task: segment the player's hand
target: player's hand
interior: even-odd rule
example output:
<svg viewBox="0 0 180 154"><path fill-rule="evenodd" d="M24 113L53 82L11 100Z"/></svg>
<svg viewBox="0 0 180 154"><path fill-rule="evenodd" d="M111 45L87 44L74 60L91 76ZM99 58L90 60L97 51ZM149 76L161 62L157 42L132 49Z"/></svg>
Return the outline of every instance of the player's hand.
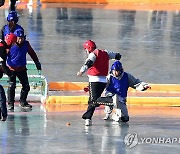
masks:
<svg viewBox="0 0 180 154"><path fill-rule="evenodd" d="M36 68L39 70L41 70L41 64L38 60L36 63L35 61Z"/></svg>
<svg viewBox="0 0 180 154"><path fill-rule="evenodd" d="M87 92L89 91L89 86L88 86L84 88L84 91Z"/></svg>
<svg viewBox="0 0 180 154"><path fill-rule="evenodd" d="M144 91L148 89L151 89L151 86L147 84L146 83L143 87L143 90L141 91Z"/></svg>
<svg viewBox="0 0 180 154"><path fill-rule="evenodd" d="M77 74L77 76L82 76L83 73L79 71Z"/></svg>

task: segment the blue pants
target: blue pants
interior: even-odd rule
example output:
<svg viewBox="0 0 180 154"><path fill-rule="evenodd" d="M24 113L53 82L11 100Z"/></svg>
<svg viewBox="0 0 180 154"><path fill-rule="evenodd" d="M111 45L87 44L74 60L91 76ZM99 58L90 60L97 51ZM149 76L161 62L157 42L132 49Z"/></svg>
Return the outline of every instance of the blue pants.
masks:
<svg viewBox="0 0 180 154"><path fill-rule="evenodd" d="M6 101L6 97L4 89L0 84L0 118L1 120L1 116L5 118L7 117L7 112Z"/></svg>

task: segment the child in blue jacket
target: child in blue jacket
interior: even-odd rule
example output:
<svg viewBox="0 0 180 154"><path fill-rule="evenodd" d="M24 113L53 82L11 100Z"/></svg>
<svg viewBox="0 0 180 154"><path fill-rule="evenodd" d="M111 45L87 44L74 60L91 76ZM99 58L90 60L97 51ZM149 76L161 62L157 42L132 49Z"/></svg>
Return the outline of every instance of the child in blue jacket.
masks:
<svg viewBox="0 0 180 154"><path fill-rule="evenodd" d="M124 72L122 65L120 61L116 61L112 64L110 73L108 77L107 76L108 82L106 89L106 96L110 96L113 98L113 102L115 110L115 112L112 116L112 120L119 122L118 121L128 122L129 120L129 116L127 107L126 102L127 94L129 86L130 87L140 91L148 90L147 89L151 87L146 83L136 78L132 75L126 72ZM113 107L111 106L105 106L105 111L106 115L104 118L104 120L106 120L110 118L110 114L112 113Z"/></svg>

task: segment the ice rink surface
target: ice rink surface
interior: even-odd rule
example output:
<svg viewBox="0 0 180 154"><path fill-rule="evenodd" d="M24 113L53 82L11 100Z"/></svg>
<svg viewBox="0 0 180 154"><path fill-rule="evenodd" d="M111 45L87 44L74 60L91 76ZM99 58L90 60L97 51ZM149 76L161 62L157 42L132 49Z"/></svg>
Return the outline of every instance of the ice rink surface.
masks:
<svg viewBox="0 0 180 154"><path fill-rule="evenodd" d="M151 83L172 83L179 84L180 74L180 11L146 11L124 10L116 10L97 8L83 8L63 7L59 4L52 7L24 7L17 7L17 11L19 15L19 22L25 30L27 37L34 49L37 53L42 64L43 74L47 77L48 81L88 81L87 77L76 77L77 72L83 63L86 56L83 50L82 45L86 40L90 39L94 40L99 48L111 50L122 54L122 62L125 70L142 80ZM60 154L58 153L96 154L100 153L107 154L153 154L157 153L168 154L178 154L180 149L180 132L179 128L180 124L180 108L176 107L156 107L152 108L144 107L129 107L130 120L129 123L117 123L102 120L104 115L103 108L98 108L95 112L93 119L93 125L90 127L85 127L84 122L81 117L87 107L78 106L74 107L75 111L71 110L73 107L65 106L67 107L51 107L37 103L32 103L33 107L32 111L21 110L16 102L15 112L10 112L6 122L0 122L0 153L5 154ZM0 27L6 23L6 17L8 13L8 9L0 8ZM17 4L21 6L24 4Z"/></svg>
<svg viewBox="0 0 180 154"><path fill-rule="evenodd" d="M29 111L21 110L17 103L15 107L15 111L10 113L7 122L0 122L0 153L5 154L30 154L34 153L41 154L56 154L63 153L68 154L72 153L83 154L94 154L98 153L109 154L145 154L143 153L152 154L158 153L167 154L178 154L180 149L180 140L179 131L180 119L179 108L174 107L155 108L129 107L130 119L129 123L118 123L111 121L107 121L103 120L104 112L102 108L97 108L92 121L93 125L88 127L84 125L84 120L80 119L86 107L79 106L79 111L68 111L68 108L64 107L52 110L49 111L47 107L37 103L33 105L33 110Z"/></svg>

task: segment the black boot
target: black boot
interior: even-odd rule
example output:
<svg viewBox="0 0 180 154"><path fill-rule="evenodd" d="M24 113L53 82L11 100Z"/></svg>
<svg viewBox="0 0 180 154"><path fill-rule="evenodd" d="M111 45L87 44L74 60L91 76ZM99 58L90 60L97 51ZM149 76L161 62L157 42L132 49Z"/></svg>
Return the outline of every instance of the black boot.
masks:
<svg viewBox="0 0 180 154"><path fill-rule="evenodd" d="M11 90L9 88L7 92L8 96L8 110L12 111L13 109L14 111L14 105L15 99L14 101L15 95L15 90Z"/></svg>
<svg viewBox="0 0 180 154"><path fill-rule="evenodd" d="M10 111L14 110L14 102L8 102L8 110Z"/></svg>
<svg viewBox="0 0 180 154"><path fill-rule="evenodd" d="M32 108L32 105L31 105L27 103L29 102L20 100L20 106L23 108L28 108L26 109L31 108Z"/></svg>
<svg viewBox="0 0 180 154"><path fill-rule="evenodd" d="M28 104L28 102L26 101L28 93L29 92L26 92L22 90L21 89L20 100L20 106L23 108L32 108L32 105Z"/></svg>

